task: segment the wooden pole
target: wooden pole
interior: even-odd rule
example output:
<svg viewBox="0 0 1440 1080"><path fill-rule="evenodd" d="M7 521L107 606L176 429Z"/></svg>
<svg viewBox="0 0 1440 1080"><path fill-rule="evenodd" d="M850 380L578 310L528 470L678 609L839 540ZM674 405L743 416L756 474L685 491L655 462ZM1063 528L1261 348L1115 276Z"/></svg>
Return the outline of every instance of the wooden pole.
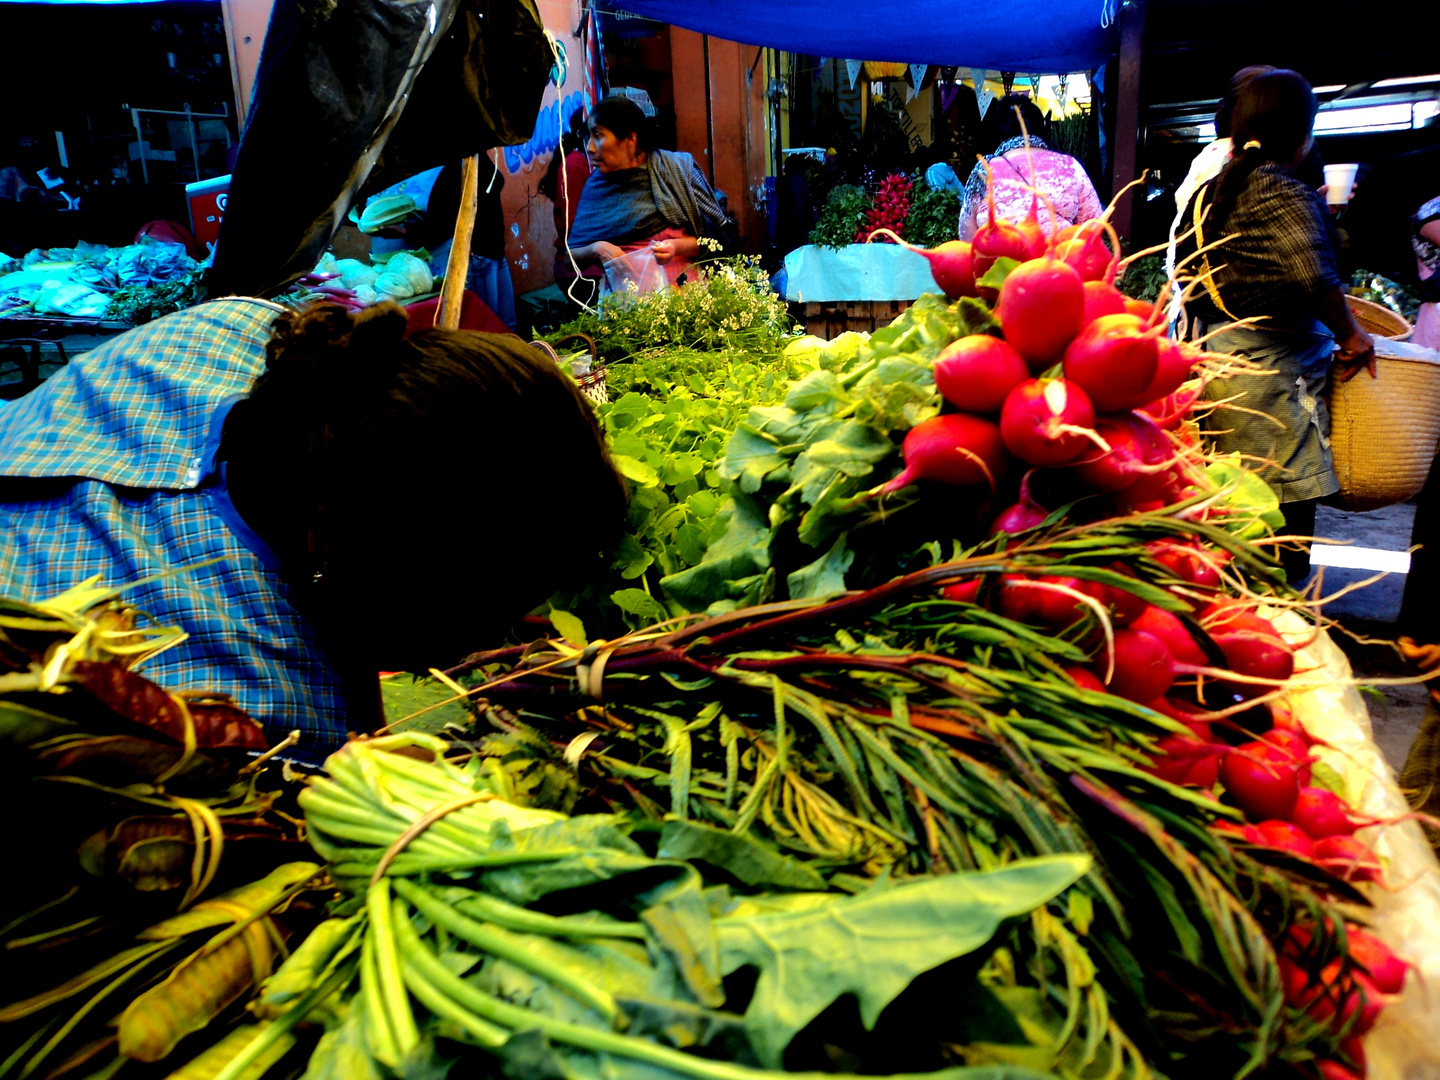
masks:
<svg viewBox="0 0 1440 1080"><path fill-rule="evenodd" d="M1119 12L1121 31L1118 66L1112 182L1112 195L1136 178L1137 156L1140 122L1140 90L1145 18L1145 0L1125 0ZM1131 241L1132 209L1136 199L1143 197L1138 190L1131 192L1117 208L1112 216L1114 227L1127 241Z"/></svg>
<svg viewBox="0 0 1440 1080"><path fill-rule="evenodd" d="M465 283L469 268L472 237L478 210L478 181L481 156L477 154L467 158L463 161L461 182L462 192L452 245L441 290L435 325L442 328L458 329Z"/></svg>

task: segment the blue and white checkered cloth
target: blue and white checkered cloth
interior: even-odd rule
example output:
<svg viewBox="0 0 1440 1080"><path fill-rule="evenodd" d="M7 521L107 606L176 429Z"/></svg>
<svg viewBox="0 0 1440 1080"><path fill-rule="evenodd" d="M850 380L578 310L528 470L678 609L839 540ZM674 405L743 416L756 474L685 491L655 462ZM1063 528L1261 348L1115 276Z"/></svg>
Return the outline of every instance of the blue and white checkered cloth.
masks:
<svg viewBox="0 0 1440 1080"><path fill-rule="evenodd" d="M346 727L341 680L320 652L311 625L295 608L272 553L236 514L215 461L224 416L264 369L266 343L279 308L262 300L228 299L202 304L130 331L77 358L27 396L0 407L0 593L23 601L44 600L96 574L112 586L140 582L124 596L161 623L188 631L189 639L149 660L141 672L166 689L228 692L275 739L298 727L307 747L323 752L343 742Z"/></svg>

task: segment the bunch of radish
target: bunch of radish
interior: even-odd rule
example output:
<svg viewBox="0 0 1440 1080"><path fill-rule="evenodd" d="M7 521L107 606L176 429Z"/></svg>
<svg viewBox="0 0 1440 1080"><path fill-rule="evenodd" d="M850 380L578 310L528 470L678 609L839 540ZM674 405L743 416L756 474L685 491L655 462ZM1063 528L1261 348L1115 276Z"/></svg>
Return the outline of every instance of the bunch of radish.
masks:
<svg viewBox="0 0 1440 1080"><path fill-rule="evenodd" d="M884 178L879 185L866 221L857 232L855 243L864 243L878 230L892 230L897 233L901 231L910 211L913 182L902 173L892 173Z"/></svg>

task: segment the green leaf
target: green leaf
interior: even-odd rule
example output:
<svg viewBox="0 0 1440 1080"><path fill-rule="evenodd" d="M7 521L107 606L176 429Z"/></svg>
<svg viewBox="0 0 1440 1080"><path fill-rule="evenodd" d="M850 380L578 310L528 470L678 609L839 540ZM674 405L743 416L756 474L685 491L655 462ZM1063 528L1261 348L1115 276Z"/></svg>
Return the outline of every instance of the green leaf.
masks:
<svg viewBox="0 0 1440 1080"><path fill-rule="evenodd" d="M633 457L618 453L612 455L612 460L621 473L627 478L648 487L652 487L659 483L659 475L653 467Z"/></svg>
<svg viewBox="0 0 1440 1080"><path fill-rule="evenodd" d="M1341 773L1332 766L1322 761L1314 761L1311 767L1311 785L1327 790L1347 800L1350 798L1345 781Z"/></svg>
<svg viewBox="0 0 1440 1080"><path fill-rule="evenodd" d="M749 886L772 885L783 888L811 890L823 890L827 887L824 878L808 865L763 843L751 834L738 834L712 826L690 821L670 821L664 826L657 854L659 858L702 862L722 870Z"/></svg>
<svg viewBox="0 0 1440 1080"><path fill-rule="evenodd" d="M981 277L976 280L976 286L999 290L1009 274L1020 265L1019 261L1004 256L998 258L987 272Z"/></svg>
<svg viewBox="0 0 1440 1080"><path fill-rule="evenodd" d="M667 616L665 609L653 596L641 589L629 588L610 593L610 599L625 613L639 617L649 622L658 622L664 620Z"/></svg>
<svg viewBox="0 0 1440 1080"><path fill-rule="evenodd" d="M1233 490L1217 501L1217 505L1230 512L1220 521L1241 540L1252 540L1284 528L1285 521L1277 495L1256 473L1244 467L1238 454L1212 461L1205 469L1207 477L1219 488L1234 486Z"/></svg>
<svg viewBox="0 0 1440 1080"><path fill-rule="evenodd" d="M855 554L846 548L847 534L842 533L827 552L813 562L787 576L787 588L790 599L820 599L846 591L845 574L853 563Z"/></svg>
<svg viewBox="0 0 1440 1080"><path fill-rule="evenodd" d="M770 568L769 546L772 530L763 509L757 501L742 494L733 497L717 515L723 526L723 532L705 553L705 558L699 565L662 579L661 584L667 596L691 611L703 611L713 602L724 599L737 599L736 592L745 588L748 580Z"/></svg>
<svg viewBox="0 0 1440 1080"><path fill-rule="evenodd" d="M834 403L845 403L849 397L834 372L817 369L794 384L786 395L785 404L788 408L800 411L806 411Z"/></svg>
<svg viewBox="0 0 1440 1080"><path fill-rule="evenodd" d="M955 874L870 891L856 897L841 897L812 910L715 921L725 975L750 965L760 973L745 1021L761 1064L777 1068L792 1037L844 993L855 994L864 1026L869 1030L884 1009L918 974L985 945L1006 919L1024 915L1050 900L1087 873L1092 861L1081 854L1030 859L985 873Z"/></svg>
<svg viewBox="0 0 1440 1080"><path fill-rule="evenodd" d="M578 648L583 648L589 644L582 621L574 615L566 611L552 607L548 617L555 628L568 643Z"/></svg>
<svg viewBox="0 0 1440 1080"><path fill-rule="evenodd" d="M654 562L654 556L645 550L634 534L625 533L617 546L613 562L624 580L633 580L641 576Z"/></svg>

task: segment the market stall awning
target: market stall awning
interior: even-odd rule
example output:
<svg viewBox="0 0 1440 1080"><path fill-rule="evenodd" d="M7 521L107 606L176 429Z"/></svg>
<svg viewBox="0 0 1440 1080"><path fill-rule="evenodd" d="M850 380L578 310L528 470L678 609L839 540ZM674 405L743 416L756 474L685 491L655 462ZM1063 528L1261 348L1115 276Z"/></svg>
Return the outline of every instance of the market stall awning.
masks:
<svg viewBox="0 0 1440 1080"><path fill-rule="evenodd" d="M904 4L878 5L870 0L611 0L604 0L603 7L622 10L714 36L810 55L973 67L1022 72L1069 72L1094 68L1115 52L1116 36L1111 21L1119 0L1051 0L1043 5L1019 0L906 0Z"/></svg>

